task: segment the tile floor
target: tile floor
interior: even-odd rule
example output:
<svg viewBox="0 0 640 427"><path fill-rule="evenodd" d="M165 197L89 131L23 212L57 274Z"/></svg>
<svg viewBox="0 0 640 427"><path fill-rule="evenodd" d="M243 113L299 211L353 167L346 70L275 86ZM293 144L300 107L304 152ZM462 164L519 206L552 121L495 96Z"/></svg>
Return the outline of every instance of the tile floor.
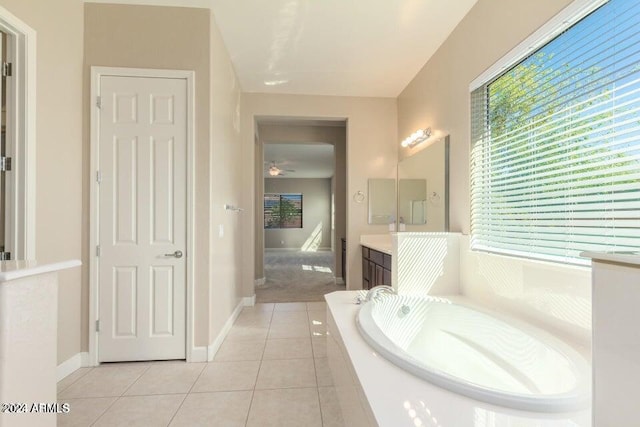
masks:
<svg viewBox="0 0 640 427"><path fill-rule="evenodd" d="M58 383L58 400L71 404L71 413L58 415L58 426L249 426L344 426L326 357L326 307L325 302L260 304L244 308L212 362L188 364L180 361L107 364L94 368L82 368Z"/></svg>

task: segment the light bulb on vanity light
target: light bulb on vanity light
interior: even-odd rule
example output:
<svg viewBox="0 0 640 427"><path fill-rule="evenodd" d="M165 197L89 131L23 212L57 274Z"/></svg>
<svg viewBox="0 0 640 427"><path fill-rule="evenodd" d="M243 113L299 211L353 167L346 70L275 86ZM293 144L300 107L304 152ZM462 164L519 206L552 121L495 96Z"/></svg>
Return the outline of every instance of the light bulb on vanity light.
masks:
<svg viewBox="0 0 640 427"><path fill-rule="evenodd" d="M426 140L430 137L432 132L430 127L425 129L420 129L416 131L408 137L401 142L401 146L405 148L409 147L413 147L422 142Z"/></svg>

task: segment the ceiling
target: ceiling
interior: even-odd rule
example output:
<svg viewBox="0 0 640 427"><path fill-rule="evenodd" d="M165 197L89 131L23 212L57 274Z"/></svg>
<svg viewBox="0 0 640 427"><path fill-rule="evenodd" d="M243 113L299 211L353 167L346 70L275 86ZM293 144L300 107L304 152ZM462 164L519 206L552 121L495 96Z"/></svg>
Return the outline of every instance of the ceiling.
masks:
<svg viewBox="0 0 640 427"><path fill-rule="evenodd" d="M83 0L87 2L97 2L191 7L208 7L212 9L244 92L353 96L378 97L397 97L478 0Z"/></svg>
<svg viewBox="0 0 640 427"><path fill-rule="evenodd" d="M264 178L275 178L268 174L268 169L273 160L277 167L283 170L285 175L276 178L329 178L333 176L334 172L334 149L333 145L324 143L307 143L303 144L287 143L282 144L274 143L266 143L264 146ZM296 172L290 172L286 170L293 170Z"/></svg>
<svg viewBox="0 0 640 427"><path fill-rule="evenodd" d="M244 92L251 92L380 97L397 97L478 0L211 0L212 8Z"/></svg>

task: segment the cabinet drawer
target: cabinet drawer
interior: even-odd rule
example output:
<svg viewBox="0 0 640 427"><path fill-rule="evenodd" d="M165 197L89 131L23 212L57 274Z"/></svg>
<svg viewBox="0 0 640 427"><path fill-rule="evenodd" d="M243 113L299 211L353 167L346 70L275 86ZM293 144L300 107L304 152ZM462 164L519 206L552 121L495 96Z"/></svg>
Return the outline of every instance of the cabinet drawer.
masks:
<svg viewBox="0 0 640 427"><path fill-rule="evenodd" d="M377 286L382 285L384 282L384 270L381 265L375 265L375 276L374 285Z"/></svg>
<svg viewBox="0 0 640 427"><path fill-rule="evenodd" d="M363 279L367 280L371 280L370 272L369 261L365 258L363 258L362 261L362 271Z"/></svg>
<svg viewBox="0 0 640 427"><path fill-rule="evenodd" d="M370 257L370 252L369 248L362 246L362 256L365 258L369 259Z"/></svg>
<svg viewBox="0 0 640 427"><path fill-rule="evenodd" d="M391 286L392 282L391 277L391 271L387 269L384 269L383 274L383 283L384 285Z"/></svg>
<svg viewBox="0 0 640 427"><path fill-rule="evenodd" d="M371 261L379 265L383 265L383 253L379 252L375 250L371 249L369 259L370 257Z"/></svg>
<svg viewBox="0 0 640 427"><path fill-rule="evenodd" d="M391 270L392 260L391 255L385 254L383 254L383 267L388 270Z"/></svg>

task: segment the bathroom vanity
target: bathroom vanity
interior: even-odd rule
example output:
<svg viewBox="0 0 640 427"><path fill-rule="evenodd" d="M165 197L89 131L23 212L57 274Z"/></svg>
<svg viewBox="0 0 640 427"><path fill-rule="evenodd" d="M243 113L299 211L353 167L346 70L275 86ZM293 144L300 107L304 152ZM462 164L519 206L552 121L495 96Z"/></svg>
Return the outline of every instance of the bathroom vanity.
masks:
<svg viewBox="0 0 640 427"><path fill-rule="evenodd" d="M592 259L592 324L593 407L593 427L610 426L636 425L639 419L637 390L640 383L640 369L638 363L640 359L640 331L637 326L640 320L640 253L602 253L586 252L580 255Z"/></svg>
<svg viewBox="0 0 640 427"><path fill-rule="evenodd" d="M360 242L362 249L362 289L370 289L375 286L382 285L392 286L392 237L389 233L379 235L362 235Z"/></svg>
<svg viewBox="0 0 640 427"><path fill-rule="evenodd" d="M0 403L15 405L4 408L0 415L0 426L24 427L56 426L56 407L49 408L44 412L34 412L33 404L44 404L55 405L57 401L56 389L58 303L58 271L79 266L81 261L74 260L44 265L29 261L0 261Z"/></svg>
<svg viewBox="0 0 640 427"><path fill-rule="evenodd" d="M392 259L391 255L369 247L362 246L362 259L363 289L370 289L375 286L382 285L386 285L391 286L392 282L392 276L391 269Z"/></svg>

